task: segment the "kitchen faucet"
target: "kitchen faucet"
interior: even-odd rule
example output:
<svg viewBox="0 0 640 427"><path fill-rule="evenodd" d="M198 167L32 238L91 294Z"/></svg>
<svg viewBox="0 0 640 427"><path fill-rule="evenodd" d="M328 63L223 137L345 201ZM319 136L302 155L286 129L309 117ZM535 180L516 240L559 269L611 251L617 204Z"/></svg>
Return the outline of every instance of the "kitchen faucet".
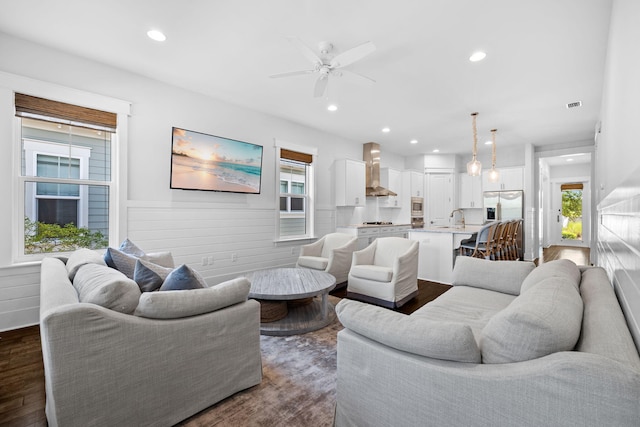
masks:
<svg viewBox="0 0 640 427"><path fill-rule="evenodd" d="M454 216L455 216L456 211L460 213L461 222L460 220L461 228L465 228L465 224L464 213L462 209L455 209L451 212L450 217L450 218L454 218L453 224L451 224L455 227L457 227Z"/></svg>

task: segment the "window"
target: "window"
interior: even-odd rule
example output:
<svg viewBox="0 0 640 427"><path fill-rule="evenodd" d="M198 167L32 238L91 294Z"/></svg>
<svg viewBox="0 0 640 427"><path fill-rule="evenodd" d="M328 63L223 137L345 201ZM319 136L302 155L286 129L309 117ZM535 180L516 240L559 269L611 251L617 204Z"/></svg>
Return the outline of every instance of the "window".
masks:
<svg viewBox="0 0 640 427"><path fill-rule="evenodd" d="M312 155L304 153L281 148L279 162L279 208L280 212L279 217L278 231L280 239L287 239L311 237L313 233L312 196Z"/></svg>
<svg viewBox="0 0 640 427"><path fill-rule="evenodd" d="M110 209L114 183L111 178L111 162L115 136L116 114L76 106L16 93L15 103L18 126L20 130L21 164L18 184L24 199L19 217L22 221L17 259L27 259L35 254L69 251L82 247L96 249L108 246L110 233Z"/></svg>

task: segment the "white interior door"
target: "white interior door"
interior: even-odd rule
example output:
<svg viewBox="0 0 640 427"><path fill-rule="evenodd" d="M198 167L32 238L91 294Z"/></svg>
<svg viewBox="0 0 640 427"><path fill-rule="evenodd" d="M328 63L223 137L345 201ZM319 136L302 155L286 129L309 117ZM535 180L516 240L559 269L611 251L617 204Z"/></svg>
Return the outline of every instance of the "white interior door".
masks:
<svg viewBox="0 0 640 427"><path fill-rule="evenodd" d="M450 214L453 209L453 173L429 173L427 176L427 222L429 226L446 226L450 224Z"/></svg>

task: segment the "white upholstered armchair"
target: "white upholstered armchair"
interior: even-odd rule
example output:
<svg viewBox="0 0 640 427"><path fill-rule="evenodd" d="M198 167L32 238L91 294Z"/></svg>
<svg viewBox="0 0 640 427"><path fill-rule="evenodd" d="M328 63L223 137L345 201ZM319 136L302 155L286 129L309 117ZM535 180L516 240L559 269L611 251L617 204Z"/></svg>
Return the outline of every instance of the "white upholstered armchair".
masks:
<svg viewBox="0 0 640 427"><path fill-rule="evenodd" d="M352 258L352 253L357 249L357 237L349 234L341 233L329 233L313 243L301 246L301 251L297 263L297 267L301 267L321 270L333 275L336 279L336 285L346 282L351 264Z"/></svg>
<svg viewBox="0 0 640 427"><path fill-rule="evenodd" d="M366 248L353 253L352 263L348 278L347 297L391 308L400 307L417 295L418 242L398 237L385 237L377 239Z"/></svg>

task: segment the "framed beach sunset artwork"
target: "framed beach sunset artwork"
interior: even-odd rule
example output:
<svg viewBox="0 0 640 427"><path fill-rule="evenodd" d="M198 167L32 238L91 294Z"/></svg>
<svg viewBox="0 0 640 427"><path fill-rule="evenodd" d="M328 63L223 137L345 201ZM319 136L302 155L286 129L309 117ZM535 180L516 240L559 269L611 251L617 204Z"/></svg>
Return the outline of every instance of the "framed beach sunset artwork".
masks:
<svg viewBox="0 0 640 427"><path fill-rule="evenodd" d="M172 148L170 189L196 190L260 194L262 165L263 146L174 127L172 127Z"/></svg>

